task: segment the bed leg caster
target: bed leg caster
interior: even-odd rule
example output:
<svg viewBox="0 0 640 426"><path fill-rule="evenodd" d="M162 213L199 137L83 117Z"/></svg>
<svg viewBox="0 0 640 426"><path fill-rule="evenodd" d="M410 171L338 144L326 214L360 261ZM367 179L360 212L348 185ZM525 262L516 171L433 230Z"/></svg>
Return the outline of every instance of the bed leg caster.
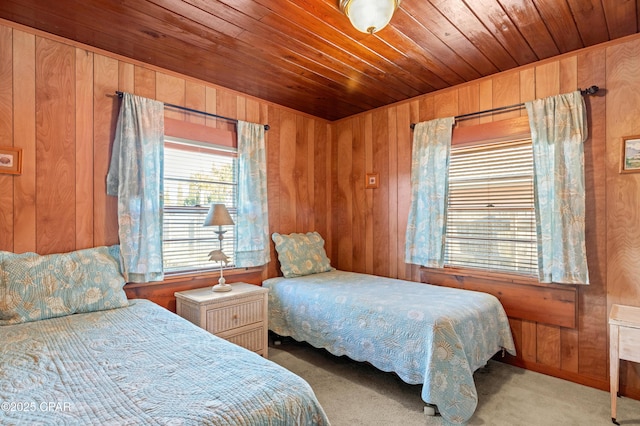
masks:
<svg viewBox="0 0 640 426"><path fill-rule="evenodd" d="M272 344L278 346L282 344L283 342L283 337L271 331L269 331L269 337L271 340Z"/></svg>
<svg viewBox="0 0 640 426"><path fill-rule="evenodd" d="M438 413L436 405L428 404L424 407L424 412L425 416L432 417L437 415Z"/></svg>

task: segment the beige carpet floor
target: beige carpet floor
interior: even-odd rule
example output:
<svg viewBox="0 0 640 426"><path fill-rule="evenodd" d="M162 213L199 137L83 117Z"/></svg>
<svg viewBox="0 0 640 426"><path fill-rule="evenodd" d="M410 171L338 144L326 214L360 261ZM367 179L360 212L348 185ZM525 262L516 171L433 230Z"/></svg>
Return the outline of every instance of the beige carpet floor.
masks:
<svg viewBox="0 0 640 426"><path fill-rule="evenodd" d="M440 425L441 417L426 417L423 413L424 404L420 397L421 385L409 385L403 382L394 374L382 372L365 363L355 362L345 357L335 357L327 352L286 338L281 345L271 345L269 355L270 359L302 377L310 384L333 426L352 426L356 425L387 426ZM490 360L488 366L477 371L474 376L479 397L478 407L468 425L507 426L546 426L550 425L577 426L611 425L609 393ZM640 425L640 401L627 398L618 398L618 419L621 425Z"/></svg>

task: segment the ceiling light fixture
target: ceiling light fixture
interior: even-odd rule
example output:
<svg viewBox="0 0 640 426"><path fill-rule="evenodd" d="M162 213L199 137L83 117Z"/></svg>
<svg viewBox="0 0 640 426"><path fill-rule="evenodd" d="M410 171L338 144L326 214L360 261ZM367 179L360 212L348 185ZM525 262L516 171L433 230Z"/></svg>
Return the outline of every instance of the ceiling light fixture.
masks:
<svg viewBox="0 0 640 426"><path fill-rule="evenodd" d="M401 0L340 0L340 8L349 19L352 25L358 30L364 33L372 34L384 28L390 21Z"/></svg>

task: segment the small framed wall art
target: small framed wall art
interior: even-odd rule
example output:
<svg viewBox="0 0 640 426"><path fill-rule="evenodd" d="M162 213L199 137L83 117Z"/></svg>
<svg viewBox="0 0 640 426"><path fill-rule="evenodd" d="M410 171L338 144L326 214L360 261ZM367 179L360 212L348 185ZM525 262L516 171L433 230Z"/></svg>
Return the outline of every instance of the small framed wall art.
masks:
<svg viewBox="0 0 640 426"><path fill-rule="evenodd" d="M635 136L623 137L622 141L621 152L620 173L627 173L640 172L640 135Z"/></svg>
<svg viewBox="0 0 640 426"><path fill-rule="evenodd" d="M10 147L0 147L0 173L18 175L22 173L22 149L18 148Z"/></svg>

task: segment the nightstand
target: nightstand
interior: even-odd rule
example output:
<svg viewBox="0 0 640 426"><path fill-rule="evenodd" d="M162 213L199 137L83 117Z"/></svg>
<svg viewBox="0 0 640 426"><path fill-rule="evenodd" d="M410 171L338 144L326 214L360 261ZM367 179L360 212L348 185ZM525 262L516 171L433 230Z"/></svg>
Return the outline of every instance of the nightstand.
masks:
<svg viewBox="0 0 640 426"><path fill-rule="evenodd" d="M196 325L218 336L268 358L268 330L267 317L268 301L267 297L268 289L255 285L244 283L232 283L233 291L225 292L214 292L209 287L175 293L176 301L176 313Z"/></svg>

